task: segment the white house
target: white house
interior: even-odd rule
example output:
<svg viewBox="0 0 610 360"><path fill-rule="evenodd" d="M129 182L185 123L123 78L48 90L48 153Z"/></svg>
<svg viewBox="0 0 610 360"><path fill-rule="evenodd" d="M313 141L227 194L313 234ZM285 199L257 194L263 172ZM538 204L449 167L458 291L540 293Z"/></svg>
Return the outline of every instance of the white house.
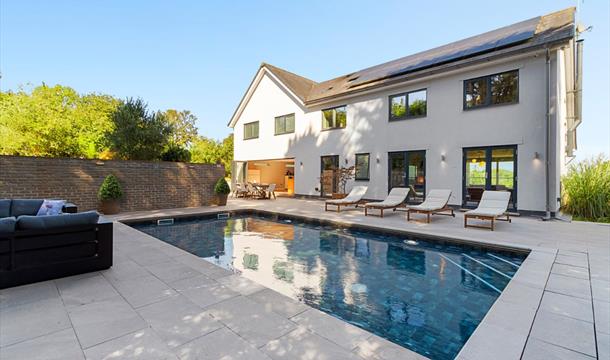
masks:
<svg viewBox="0 0 610 360"><path fill-rule="evenodd" d="M383 199L392 187L412 187L410 201L421 201L429 189L444 188L452 190L451 206L468 207L476 205L484 188L512 191L511 207L515 212L555 212L560 204L560 179L576 148L576 128L581 120L581 72L582 40L577 39L579 32L574 20L575 8L568 9L534 18L463 40L325 81L317 82L265 63L261 65L228 124L234 130L235 182L275 183L289 193L306 196L327 196L340 190L332 175L338 167L356 166L355 179L348 184L348 191L354 182L368 186L367 199Z"/></svg>

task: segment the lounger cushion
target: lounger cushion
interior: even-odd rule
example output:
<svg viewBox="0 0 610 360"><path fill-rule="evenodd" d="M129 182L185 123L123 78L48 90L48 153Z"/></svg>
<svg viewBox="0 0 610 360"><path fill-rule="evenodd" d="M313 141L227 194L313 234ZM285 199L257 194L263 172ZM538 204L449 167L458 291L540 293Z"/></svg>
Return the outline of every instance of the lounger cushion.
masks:
<svg viewBox="0 0 610 360"><path fill-rule="evenodd" d="M503 215L506 211L501 209L495 208L479 208L465 212L465 214L470 215L482 216L495 217Z"/></svg>
<svg viewBox="0 0 610 360"><path fill-rule="evenodd" d="M11 216L18 217L22 215L30 215L35 216L40 208L44 200L38 199L13 199L11 203Z"/></svg>
<svg viewBox="0 0 610 360"><path fill-rule="evenodd" d="M336 204L334 205L349 204L359 202L366 193L368 186L355 186L346 197L342 199L328 200L325 202L328 204Z"/></svg>
<svg viewBox="0 0 610 360"><path fill-rule="evenodd" d="M481 200L478 207L474 210L468 211L464 214L470 215L489 216L495 217L503 214L507 211L508 205L510 198L510 192L502 191L485 191L482 196Z"/></svg>
<svg viewBox="0 0 610 360"><path fill-rule="evenodd" d="M11 200L9 199L0 199L0 218L8 217L10 216Z"/></svg>
<svg viewBox="0 0 610 360"><path fill-rule="evenodd" d="M396 207L402 204L406 199L410 190L409 188L398 188L396 187L391 190L387 197L383 201L379 202L370 202L365 204L365 206L372 207Z"/></svg>
<svg viewBox="0 0 610 360"><path fill-rule="evenodd" d="M4 235L12 233L15 231L16 223L16 218L14 217L3 217L5 218L0 218L0 235Z"/></svg>
<svg viewBox="0 0 610 360"><path fill-rule="evenodd" d="M98 222L99 214L95 211L90 211L74 214L66 214L47 216L33 216L23 215L17 218L17 228L24 230L45 230L71 226L95 224Z"/></svg>
<svg viewBox="0 0 610 360"><path fill-rule="evenodd" d="M430 191L424 202L421 204L408 207L411 209L425 211L433 211L442 209L448 205L449 199L451 195L451 190L441 189L435 189Z"/></svg>

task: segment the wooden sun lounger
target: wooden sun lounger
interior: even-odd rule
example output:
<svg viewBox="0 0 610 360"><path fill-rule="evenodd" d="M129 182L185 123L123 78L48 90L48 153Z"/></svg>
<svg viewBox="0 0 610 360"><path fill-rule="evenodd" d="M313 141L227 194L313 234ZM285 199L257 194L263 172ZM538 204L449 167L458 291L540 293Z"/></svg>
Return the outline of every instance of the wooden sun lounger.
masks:
<svg viewBox="0 0 610 360"><path fill-rule="evenodd" d="M325 211L329 211L328 209L328 205L332 205L337 207L336 210L336 212L340 212L341 205L342 206L348 206L355 205L356 209L359 205L364 204L364 201L362 200L357 200L359 201L349 202L336 203L330 202L325 202Z"/></svg>
<svg viewBox="0 0 610 360"><path fill-rule="evenodd" d="M424 210L409 208L407 210L407 221L411 221L411 213L416 213L425 214L427 215L426 219L426 223L430 223L431 219L431 215L443 215L455 217L454 209L448 206L443 207L443 208L435 210Z"/></svg>
<svg viewBox="0 0 610 360"><path fill-rule="evenodd" d="M443 215L455 217L454 211L448 204L451 194L451 190L435 189L430 191L424 202L417 206L408 207L407 212L407 221L411 221L411 213L415 213L426 214L426 223L430 223L432 215Z"/></svg>
<svg viewBox="0 0 610 360"><path fill-rule="evenodd" d="M337 212L341 212L340 211L341 206L346 206L355 205L356 207L363 202L362 199L366 192L368 188L365 186L355 186L345 198L341 199L333 200L329 200L325 202L325 211L329 211L328 208L329 204L337 207Z"/></svg>
<svg viewBox="0 0 610 360"><path fill-rule="evenodd" d="M409 188L397 188L392 189L384 201L378 202L369 202L364 205L365 212L365 216L372 215L375 214L369 214L369 209L373 209L380 210L380 217L384 217L384 210L391 209L395 212L398 208L402 208L406 207L404 203L407 197L410 190Z"/></svg>
<svg viewBox="0 0 610 360"><path fill-rule="evenodd" d="M510 223L512 222L509 213L504 213L501 215L492 215L474 214L470 214L464 213L464 227L467 228L469 227L474 228L488 229L494 231L495 226L494 225L495 220L502 221L506 221ZM473 219L486 220L490 220L490 227L480 225L476 225L468 224L468 218Z"/></svg>
<svg viewBox="0 0 610 360"><path fill-rule="evenodd" d="M384 217L384 210L393 209L391 210L395 211L400 208L405 208L406 206L405 204L401 204L396 206L392 205L393 206L387 205L381 205L381 206L369 203L366 203L364 207L365 212L365 216L372 215L372 216L376 216L375 214L371 213L368 212L368 209L373 209L380 210L380 217Z"/></svg>
<svg viewBox="0 0 610 360"><path fill-rule="evenodd" d="M469 227L487 229L494 231L495 224L495 220L511 222L510 216L507 212L508 204L511 196L510 192L504 191L490 191L486 190L483 194L479 205L476 209L469 211L464 214L464 227L467 228ZM490 227L479 225L468 225L468 219L488 220L491 222Z"/></svg>

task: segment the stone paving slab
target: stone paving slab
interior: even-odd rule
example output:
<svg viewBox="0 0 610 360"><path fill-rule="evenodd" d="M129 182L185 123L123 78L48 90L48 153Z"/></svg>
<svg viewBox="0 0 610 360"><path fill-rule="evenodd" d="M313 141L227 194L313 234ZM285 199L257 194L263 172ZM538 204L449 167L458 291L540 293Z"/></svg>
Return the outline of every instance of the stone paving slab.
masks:
<svg viewBox="0 0 610 360"><path fill-rule="evenodd" d="M77 338L72 327L62 330L21 342L14 345L0 348L0 358L5 359L49 360L84 359L84 355Z"/></svg>
<svg viewBox="0 0 610 360"><path fill-rule="evenodd" d="M262 350L273 359L284 360L298 359L307 360L355 360L360 359L357 355L347 352L340 346L318 335L313 333L302 327L300 327L276 340L269 341L262 349Z"/></svg>
<svg viewBox="0 0 610 360"><path fill-rule="evenodd" d="M146 360L178 360L178 358L151 329L146 328L122 336L95 346L89 348L84 351L86 356L87 360L131 359Z"/></svg>
<svg viewBox="0 0 610 360"><path fill-rule="evenodd" d="M178 348L176 352L181 360L216 359L247 360L269 360L269 357L239 336L227 328L222 328L205 336L199 338Z"/></svg>

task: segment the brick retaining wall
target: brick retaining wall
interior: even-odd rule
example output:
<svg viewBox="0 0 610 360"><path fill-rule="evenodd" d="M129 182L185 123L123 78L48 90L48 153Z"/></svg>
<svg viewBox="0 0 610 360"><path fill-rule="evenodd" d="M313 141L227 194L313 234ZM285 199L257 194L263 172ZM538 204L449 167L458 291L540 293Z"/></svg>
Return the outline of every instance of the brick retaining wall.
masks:
<svg viewBox="0 0 610 360"><path fill-rule="evenodd" d="M130 211L202 206L212 204L216 196L213 191L215 182L224 175L224 169L221 165L176 163L172 162L104 160L7 156L0 156L0 198L49 198L64 199L78 205L79 211L96 209L98 205L97 194L99 187L106 175L113 174L120 180L124 194L121 204L121 211Z"/></svg>

